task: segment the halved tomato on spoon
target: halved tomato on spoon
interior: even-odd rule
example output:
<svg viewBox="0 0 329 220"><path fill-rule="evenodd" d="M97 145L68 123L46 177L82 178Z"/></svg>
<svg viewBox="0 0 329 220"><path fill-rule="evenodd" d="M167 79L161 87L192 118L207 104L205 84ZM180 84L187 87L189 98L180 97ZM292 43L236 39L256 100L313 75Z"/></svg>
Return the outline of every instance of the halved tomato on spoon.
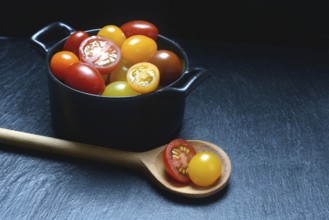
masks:
<svg viewBox="0 0 329 220"><path fill-rule="evenodd" d="M115 69L119 64L121 57L121 52L119 47L112 41L107 38L100 36L91 36L81 42L79 49L79 57L81 61L90 64L96 68L102 75L108 74Z"/></svg>
<svg viewBox="0 0 329 220"><path fill-rule="evenodd" d="M178 181L183 183L187 183L191 181L188 174L188 168L189 162L191 159L196 153L195 149L194 148L190 143L183 139L174 139L168 144L164 150L163 155L163 161L166 172L173 178Z"/></svg>

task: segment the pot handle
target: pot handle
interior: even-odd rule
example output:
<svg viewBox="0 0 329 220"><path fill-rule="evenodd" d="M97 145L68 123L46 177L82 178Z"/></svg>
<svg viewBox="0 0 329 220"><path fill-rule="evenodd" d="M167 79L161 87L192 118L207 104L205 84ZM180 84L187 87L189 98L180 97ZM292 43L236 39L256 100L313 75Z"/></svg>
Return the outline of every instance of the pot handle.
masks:
<svg viewBox="0 0 329 220"><path fill-rule="evenodd" d="M76 30L64 23L60 22L52 22L41 29L34 34L32 36L30 40L45 56L53 45L54 46L59 40L60 40L68 36Z"/></svg>
<svg viewBox="0 0 329 220"><path fill-rule="evenodd" d="M199 67L198 67L188 70L186 74L185 72L182 76L182 78L171 85L167 87L163 90L165 93L171 93L175 95L181 95L186 96L190 94L193 90L207 78L211 75L210 74L207 69L206 69Z"/></svg>

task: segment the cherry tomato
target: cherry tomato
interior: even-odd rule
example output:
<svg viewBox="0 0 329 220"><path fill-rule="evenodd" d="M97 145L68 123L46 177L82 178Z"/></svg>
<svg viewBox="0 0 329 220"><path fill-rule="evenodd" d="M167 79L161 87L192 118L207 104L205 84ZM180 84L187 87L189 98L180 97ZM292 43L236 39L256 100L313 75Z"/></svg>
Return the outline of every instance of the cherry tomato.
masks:
<svg viewBox="0 0 329 220"><path fill-rule="evenodd" d="M199 186L208 186L212 184L220 177L222 170L222 165L221 161L217 155L211 152L198 152L197 154L193 156L189 163L188 169L189 173L189 176L193 183Z"/></svg>
<svg viewBox="0 0 329 220"><path fill-rule="evenodd" d="M183 139L173 139L165 148L163 154L163 161L166 172L172 177L176 180L183 183L187 183L191 181L190 180L188 173L188 166L191 159L196 153L195 149L194 148L190 143Z"/></svg>
<svg viewBox="0 0 329 220"><path fill-rule="evenodd" d="M79 56L80 60L89 64L93 66L98 69L101 74L107 74L114 70L118 65L121 58L121 52L119 47L112 41L107 38L100 36L95 36L88 37L88 38L81 42L79 49Z"/></svg>
<svg viewBox="0 0 329 220"><path fill-rule="evenodd" d="M70 51L79 56L79 47L82 41L89 37L89 35L87 32L83 31L75 31L68 37L64 44L63 49L64 50Z"/></svg>
<svg viewBox="0 0 329 220"><path fill-rule="evenodd" d="M126 40L126 36L125 35L120 28L114 25L107 25L100 29L97 34L98 36L102 36L107 38L114 42L118 47L121 47L122 43Z"/></svg>
<svg viewBox="0 0 329 220"><path fill-rule="evenodd" d="M123 59L121 59L119 63L119 65L116 69L112 71L108 79L108 83L116 81L127 81L126 75L128 70L131 65L126 61Z"/></svg>
<svg viewBox="0 0 329 220"><path fill-rule="evenodd" d="M58 51L60 52L56 52L52 57L50 61L50 68L55 77L56 77L59 79L63 80L66 70L71 64L79 62L79 58L72 52L70 51Z"/></svg>
<svg viewBox="0 0 329 220"><path fill-rule="evenodd" d="M130 63L133 64L140 62L143 62L149 60L153 54L157 51L157 43L151 38L141 35L135 35L126 39L123 43L121 47L121 49L122 57Z"/></svg>
<svg viewBox="0 0 329 220"><path fill-rule="evenodd" d="M125 81L116 81L111 83L106 86L104 91L102 94L102 96L119 97L124 97L140 95L136 91L132 89L130 85Z"/></svg>
<svg viewBox="0 0 329 220"><path fill-rule="evenodd" d="M126 77L127 77L127 81L132 88L136 91L143 94L152 92L156 90L159 84L160 78L160 74L158 68L153 64L146 62L142 62L134 65L129 68Z"/></svg>
<svg viewBox="0 0 329 220"><path fill-rule="evenodd" d="M142 35L147 36L155 40L158 36L158 29L153 23L143 20L132 20L134 21L130 21L124 24L120 27L123 32L127 38L128 38L134 35Z"/></svg>
<svg viewBox="0 0 329 220"><path fill-rule="evenodd" d="M89 64L81 62L79 62L71 65L67 68L66 73L64 79L64 83L69 86L80 91L93 94L100 94L104 91L105 85L104 80L102 76L97 69Z"/></svg>
<svg viewBox="0 0 329 220"><path fill-rule="evenodd" d="M162 49L164 50L159 50L154 54L153 55L149 61L155 65L159 68L161 78L160 79L160 85L164 86L168 85L178 79L181 75L183 71L183 66L181 61L179 57L173 52L169 50L166 50Z"/></svg>

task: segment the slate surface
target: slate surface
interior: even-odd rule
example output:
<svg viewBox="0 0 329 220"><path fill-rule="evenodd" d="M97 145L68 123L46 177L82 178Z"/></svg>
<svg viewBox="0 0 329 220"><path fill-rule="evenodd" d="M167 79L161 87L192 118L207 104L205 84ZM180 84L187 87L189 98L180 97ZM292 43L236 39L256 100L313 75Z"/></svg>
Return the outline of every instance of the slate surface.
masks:
<svg viewBox="0 0 329 220"><path fill-rule="evenodd" d="M214 42L189 41L182 39L178 41L188 54L191 60L191 66L206 67L212 75L187 97L186 110L180 137L188 139L198 139L210 141L222 147L232 159L232 174L228 186L220 193L210 198L202 200L183 199L159 190L144 177L135 172L114 166L16 149L8 145L0 144L0 219L20 220L29 219L215 219L327 219L329 215L329 58L327 50L307 49ZM7 128L50 136L54 136L49 110L46 75L45 60L29 43L28 39L0 38L0 127Z"/></svg>

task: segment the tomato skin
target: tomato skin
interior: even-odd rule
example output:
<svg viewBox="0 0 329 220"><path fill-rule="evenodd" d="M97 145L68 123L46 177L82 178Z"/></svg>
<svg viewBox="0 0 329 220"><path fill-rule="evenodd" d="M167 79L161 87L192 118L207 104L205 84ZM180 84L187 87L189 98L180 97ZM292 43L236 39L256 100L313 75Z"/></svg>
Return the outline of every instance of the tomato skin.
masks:
<svg viewBox="0 0 329 220"><path fill-rule="evenodd" d="M159 70L155 65L147 62L141 62L136 64L135 64L129 68L126 74L126 77L127 81L132 88L136 91L143 94L152 92L156 90L159 84L160 79L160 75Z"/></svg>
<svg viewBox="0 0 329 220"><path fill-rule="evenodd" d="M106 86L104 91L102 94L102 96L119 97L127 97L139 95L136 91L132 89L130 85L125 81L116 81L111 83Z"/></svg>
<svg viewBox="0 0 329 220"><path fill-rule="evenodd" d="M79 49L79 56L80 60L93 66L98 69L101 74L108 74L116 68L119 64L121 57L121 51L119 47L112 41L107 38L100 36L95 35L87 38L81 42Z"/></svg>
<svg viewBox="0 0 329 220"><path fill-rule="evenodd" d="M126 75L128 70L131 65L126 61L123 59L121 59L119 63L119 65L116 69L111 72L109 77L107 81L109 83L116 81L127 81Z"/></svg>
<svg viewBox="0 0 329 220"><path fill-rule="evenodd" d="M126 37L123 32L120 28L114 25L106 25L99 30L97 34L98 36L102 36L107 38L114 42L118 47L121 47L122 43L126 40Z"/></svg>
<svg viewBox="0 0 329 220"><path fill-rule="evenodd" d="M209 186L215 182L221 175L222 169L222 165L221 161L217 155L211 152L198 152L190 161L188 168L189 172L189 176L192 182L197 185L200 186Z"/></svg>
<svg viewBox="0 0 329 220"><path fill-rule="evenodd" d="M166 172L173 178L178 181L182 183L188 183L191 181L188 174L188 165L191 159L196 153L195 149L194 148L190 143L183 139L173 139L170 143L168 143L164 150L163 155L163 161Z"/></svg>
<svg viewBox="0 0 329 220"><path fill-rule="evenodd" d="M66 70L71 64L79 62L79 59L73 52L69 51L58 51L60 52L56 52L52 57L50 61L50 68L54 76L61 80L65 79L64 78L64 74L66 73Z"/></svg>
<svg viewBox="0 0 329 220"><path fill-rule="evenodd" d="M89 35L87 32L83 31L76 31L70 35L65 42L63 48L63 50L70 51L79 56L79 47L82 41L89 37Z"/></svg>
<svg viewBox="0 0 329 220"><path fill-rule="evenodd" d="M79 62L71 65L67 68L66 73L64 79L64 83L69 86L80 91L93 94L100 94L104 91L105 87L104 79L97 69L89 64L81 62Z"/></svg>
<svg viewBox="0 0 329 220"><path fill-rule="evenodd" d="M133 20L121 25L120 29L123 31L124 35L125 33L126 38L128 38L134 35L143 35L151 38L155 40L157 39L158 35L159 32L157 27L152 23L148 21L142 20Z"/></svg>
<svg viewBox="0 0 329 220"><path fill-rule="evenodd" d="M148 61L151 57L157 50L157 44L153 39L146 36L140 35L135 35L126 39L123 43L121 47L122 58L129 62L131 64L135 64L135 63Z"/></svg>
<svg viewBox="0 0 329 220"><path fill-rule="evenodd" d="M183 71L183 66L181 61L179 57L173 52L169 50L163 50L158 50L155 54L154 53L149 61L155 65L159 68L161 78L160 79L160 85L163 86L169 85L180 77Z"/></svg>

